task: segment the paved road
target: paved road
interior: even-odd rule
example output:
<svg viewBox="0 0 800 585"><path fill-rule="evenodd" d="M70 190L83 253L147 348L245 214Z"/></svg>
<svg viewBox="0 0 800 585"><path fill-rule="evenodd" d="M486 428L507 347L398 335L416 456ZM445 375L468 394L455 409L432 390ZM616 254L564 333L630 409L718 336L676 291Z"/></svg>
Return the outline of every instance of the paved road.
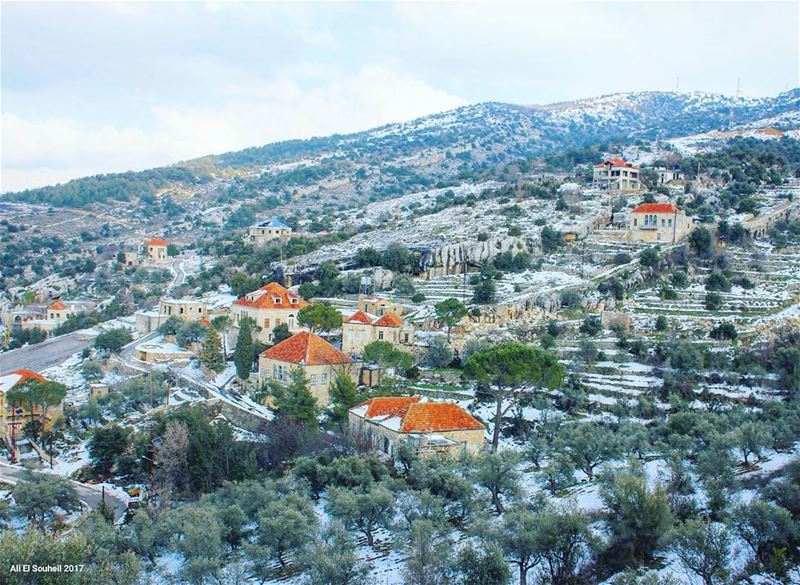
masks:
<svg viewBox="0 0 800 585"><path fill-rule="evenodd" d="M173 261L171 267L174 274L174 278L167 288L167 293L168 293L175 288L182 285L184 283L186 275L184 271L182 266L183 258L177 256Z"/></svg>
<svg viewBox="0 0 800 585"><path fill-rule="evenodd" d="M102 502L103 497L102 488L70 480L79 498L85 502L94 509L98 509ZM123 499L107 489L104 497L106 504L114 510L115 521L123 517L127 509L127 502ZM0 480L5 480L16 483L24 478L25 470L19 467L9 465L4 463L0 463ZM46 473L45 469L34 473Z"/></svg>
<svg viewBox="0 0 800 585"><path fill-rule="evenodd" d="M76 332L52 338L38 344L0 353L0 373L21 368L27 368L38 372L52 366L60 364L74 354L93 344L93 339L79 339Z"/></svg>

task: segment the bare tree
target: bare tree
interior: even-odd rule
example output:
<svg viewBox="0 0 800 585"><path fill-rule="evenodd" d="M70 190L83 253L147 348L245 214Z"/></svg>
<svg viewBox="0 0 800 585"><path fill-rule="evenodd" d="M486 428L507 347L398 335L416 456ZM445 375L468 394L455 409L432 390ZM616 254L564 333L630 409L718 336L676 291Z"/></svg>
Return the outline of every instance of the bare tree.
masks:
<svg viewBox="0 0 800 585"><path fill-rule="evenodd" d="M157 485L162 502L168 502L175 491L182 489L188 480L188 457L189 433L186 424L182 422L171 422L167 426L163 435L162 442L156 450L155 461L158 472Z"/></svg>

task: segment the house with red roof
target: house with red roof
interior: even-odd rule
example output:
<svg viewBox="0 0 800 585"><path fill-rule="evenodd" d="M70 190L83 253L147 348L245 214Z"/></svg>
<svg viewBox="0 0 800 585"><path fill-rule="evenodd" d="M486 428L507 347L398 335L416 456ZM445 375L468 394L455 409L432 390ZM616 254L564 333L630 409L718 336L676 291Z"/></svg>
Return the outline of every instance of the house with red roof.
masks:
<svg viewBox="0 0 800 585"><path fill-rule="evenodd" d="M284 385L290 384L297 373L302 373L308 382L312 393L321 407L327 406L330 401L330 388L338 375L349 376L356 384L360 368L360 364L319 336L309 331L302 331L260 353L258 378L260 385L274 383Z"/></svg>
<svg viewBox="0 0 800 585"><path fill-rule="evenodd" d="M66 302L57 297L48 305L43 305L38 308L32 305L27 306L29 309L34 308L27 314L16 321L18 325L22 330L33 329L38 329L45 332L49 335L52 331L64 323L69 317L81 312L93 308L94 304L86 301L72 301Z"/></svg>
<svg viewBox="0 0 800 585"><path fill-rule="evenodd" d="M348 420L350 432L366 440L375 448L391 456L395 454L397 447L403 443L410 445L419 457L438 456L459 456L465 453L478 454L485 446L485 425L479 421L456 403L448 402L430 401L418 396L403 397L378 397L372 398L348 410Z"/></svg>
<svg viewBox="0 0 800 585"><path fill-rule="evenodd" d="M593 187L599 189L617 191L636 191L641 189L640 174L639 168L618 157L612 157L604 161L595 165L593 171Z"/></svg>
<svg viewBox="0 0 800 585"><path fill-rule="evenodd" d="M31 421L31 407L33 411L33 419L44 423L46 429L62 414L62 406L49 407L45 413L40 405L31 405L24 403L10 404L6 397L10 391L26 383L47 381L43 376L29 369L19 369L0 374L0 440L10 436L21 436L24 425Z"/></svg>
<svg viewBox="0 0 800 585"><path fill-rule="evenodd" d="M238 327L244 317L249 317L253 319L259 329L258 338L262 343L271 343L274 337L273 328L286 323L290 333L296 333L302 330L297 319L298 311L309 304L295 293L278 283L269 283L233 302L231 309L231 317L233 325Z"/></svg>
<svg viewBox="0 0 800 585"><path fill-rule="evenodd" d="M153 261L162 262L167 261L169 256L168 249L168 243L166 240L159 238L150 238L145 241L145 245L144 247L147 258Z"/></svg>
<svg viewBox="0 0 800 585"><path fill-rule="evenodd" d="M643 203L631 211L628 224L628 240L635 242L660 243L675 243L686 237L692 231L693 223L691 216L687 216L685 212L672 203Z"/></svg>
<svg viewBox="0 0 800 585"><path fill-rule="evenodd" d="M345 353L355 355L362 354L365 346L375 341L386 341L396 346L413 345L414 341L414 327L410 324L406 324L396 312L390 311L378 316L359 309L344 321L342 327L342 348Z"/></svg>

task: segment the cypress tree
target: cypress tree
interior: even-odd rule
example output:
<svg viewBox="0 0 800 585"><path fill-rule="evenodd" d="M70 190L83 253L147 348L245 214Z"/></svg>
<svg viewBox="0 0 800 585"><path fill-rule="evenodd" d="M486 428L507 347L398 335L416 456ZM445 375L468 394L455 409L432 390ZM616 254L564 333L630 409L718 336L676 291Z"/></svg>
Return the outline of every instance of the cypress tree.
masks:
<svg viewBox="0 0 800 585"><path fill-rule="evenodd" d="M213 327L209 327L207 331L201 347L200 360L203 365L214 372L219 372L223 370L225 366L222 354L221 339L218 333Z"/></svg>
<svg viewBox="0 0 800 585"><path fill-rule="evenodd" d="M252 369L254 345L252 330L252 319L246 317L241 320L239 332L237 338L237 344L234 353L234 362L236 367L237 375L242 381L246 382L250 375Z"/></svg>

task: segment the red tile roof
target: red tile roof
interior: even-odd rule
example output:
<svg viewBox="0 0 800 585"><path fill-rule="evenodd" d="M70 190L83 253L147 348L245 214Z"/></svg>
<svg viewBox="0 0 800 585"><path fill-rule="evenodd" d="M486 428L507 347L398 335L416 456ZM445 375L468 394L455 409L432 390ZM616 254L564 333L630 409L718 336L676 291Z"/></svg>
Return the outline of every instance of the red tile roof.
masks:
<svg viewBox="0 0 800 585"><path fill-rule="evenodd" d="M622 167L627 168L638 169L638 167L634 166L623 159L617 157L613 157L601 163L595 165L595 168L601 168L609 164L613 167Z"/></svg>
<svg viewBox="0 0 800 585"><path fill-rule="evenodd" d="M298 295L292 292L278 283L273 282L266 285L233 302L236 305L252 307L259 309L271 309L298 310L309 304ZM279 302L275 301L279 298Z"/></svg>
<svg viewBox="0 0 800 585"><path fill-rule="evenodd" d="M27 369L19 369L0 374L0 389L7 391L13 388L18 384L31 380L42 382L47 381L44 377L34 371ZM19 377L15 380L11 377Z"/></svg>
<svg viewBox="0 0 800 585"><path fill-rule="evenodd" d="M168 246L168 242L166 240L158 238L154 238L146 240L146 245L151 246Z"/></svg>
<svg viewBox="0 0 800 585"><path fill-rule="evenodd" d="M645 203L636 207L631 213L677 213L679 210L675 205L666 203Z"/></svg>
<svg viewBox="0 0 800 585"><path fill-rule="evenodd" d="M403 418L401 429L402 433L423 432L436 432L462 430L477 430L482 429L486 427L458 405L454 403L428 402L420 402L409 406Z"/></svg>
<svg viewBox="0 0 800 585"><path fill-rule="evenodd" d="M48 308L48 310L53 311L64 310L68 309L68 307L64 302L59 299L52 303Z"/></svg>
<svg viewBox="0 0 800 585"><path fill-rule="evenodd" d="M439 432L461 430L474 430L485 429L484 425L477 420L457 404L445 402L422 402L420 396L410 397L379 397L373 398L353 408L354 409L368 405L367 409L364 415L366 419L399 417L401 419L400 432L404 433L427 432Z"/></svg>
<svg viewBox="0 0 800 585"><path fill-rule="evenodd" d="M265 357L281 361L305 365L317 365L350 363L350 358L345 354L317 335L309 332L300 332L270 348L264 351L261 355Z"/></svg>
<svg viewBox="0 0 800 585"><path fill-rule="evenodd" d="M353 408L357 408L368 404L368 408L365 414L366 418L370 418L389 415L402 416L409 406L420 401L422 397L416 396L410 397L378 397L372 398Z"/></svg>
<svg viewBox="0 0 800 585"><path fill-rule="evenodd" d="M372 324L372 320L370 316L362 310L358 310L345 321L347 323L355 323Z"/></svg>
<svg viewBox="0 0 800 585"><path fill-rule="evenodd" d="M387 312L381 317L373 323L374 326L387 327L401 327L403 323L401 318L397 314L393 312Z"/></svg>

